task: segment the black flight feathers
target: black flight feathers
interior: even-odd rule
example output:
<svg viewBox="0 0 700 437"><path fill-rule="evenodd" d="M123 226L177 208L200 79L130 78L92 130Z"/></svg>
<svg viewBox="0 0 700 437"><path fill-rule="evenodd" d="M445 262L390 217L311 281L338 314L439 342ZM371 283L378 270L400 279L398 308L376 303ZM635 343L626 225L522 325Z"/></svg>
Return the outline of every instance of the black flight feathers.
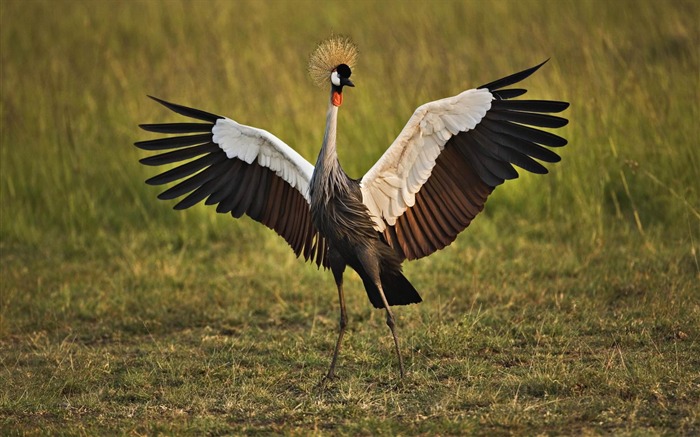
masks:
<svg viewBox="0 0 700 437"><path fill-rule="evenodd" d="M525 94L528 90L520 88L501 89L525 79L539 69L547 60L538 65L478 87L478 89L488 89L495 98L486 114L473 130L458 134L452 141L466 155L481 179L492 188L507 180L519 177L512 164L527 171L540 174L547 173L547 169L534 159L551 163L560 161L560 156L543 146L554 147L561 147L567 144L567 140L538 128L559 128L569 124L567 119L549 114L561 112L570 106L567 102L543 100L508 100Z"/></svg>
<svg viewBox="0 0 700 437"><path fill-rule="evenodd" d="M533 67L497 80L481 86L477 87L477 89L483 89L485 88L492 92L505 86L511 85L518 82L522 81L528 77L536 71L550 59L548 59ZM517 95L524 94L524 89L523 92Z"/></svg>
<svg viewBox="0 0 700 437"><path fill-rule="evenodd" d="M148 97L165 106L175 112L182 115L189 117L214 123L219 119L224 117L216 115L200 110L168 102L149 95Z"/></svg>
<svg viewBox="0 0 700 437"><path fill-rule="evenodd" d="M505 100L517 97L524 94L528 91L524 89L500 89L506 86L514 84L527 78L536 71L550 59L548 59L543 62L533 67L478 87L477 89L488 89L494 96L497 100ZM522 100L508 103L507 108L511 110L540 112L549 113L558 113L568 108L569 102L536 100ZM560 121L553 121L553 126L524 122L526 124L531 124L543 127L561 127L566 125L566 120L556 117L551 117Z"/></svg>

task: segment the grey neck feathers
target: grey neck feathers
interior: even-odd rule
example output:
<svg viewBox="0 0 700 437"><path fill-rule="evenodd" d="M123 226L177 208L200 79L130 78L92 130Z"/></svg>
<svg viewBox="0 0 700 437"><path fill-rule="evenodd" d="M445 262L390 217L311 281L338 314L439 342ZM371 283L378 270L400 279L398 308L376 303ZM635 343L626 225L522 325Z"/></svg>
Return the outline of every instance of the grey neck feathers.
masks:
<svg viewBox="0 0 700 437"><path fill-rule="evenodd" d="M347 177L339 164L336 147L336 135L337 129L338 107L330 103L327 114L326 127L322 147L317 160L310 186L310 192L312 200L321 200L327 204L332 196L336 194L346 193L349 189Z"/></svg>

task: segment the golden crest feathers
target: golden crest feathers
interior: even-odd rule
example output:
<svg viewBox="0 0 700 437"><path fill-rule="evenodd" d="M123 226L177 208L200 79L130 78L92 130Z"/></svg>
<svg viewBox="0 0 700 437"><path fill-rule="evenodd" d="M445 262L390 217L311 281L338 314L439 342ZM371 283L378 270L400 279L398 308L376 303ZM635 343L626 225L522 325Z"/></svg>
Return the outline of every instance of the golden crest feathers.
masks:
<svg viewBox="0 0 700 437"><path fill-rule="evenodd" d="M320 87L326 86L329 82L330 75L334 68L341 64L346 64L353 69L357 59L358 50L355 44L349 37L339 36L334 36L321 42L310 56L308 70L310 76L316 85Z"/></svg>

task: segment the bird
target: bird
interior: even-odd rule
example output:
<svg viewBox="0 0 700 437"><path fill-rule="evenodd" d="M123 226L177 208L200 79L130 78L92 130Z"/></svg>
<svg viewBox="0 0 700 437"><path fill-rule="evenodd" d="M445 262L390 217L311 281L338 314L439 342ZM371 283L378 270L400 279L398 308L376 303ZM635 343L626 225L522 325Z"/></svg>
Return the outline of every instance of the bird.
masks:
<svg viewBox="0 0 700 437"><path fill-rule="evenodd" d="M567 139L540 128L560 128L568 124L568 119L553 115L570 107L565 101L516 99L528 90L511 86L529 77L548 61L461 93L422 104L416 109L399 135L361 179L353 179L342 170L337 151L337 124L345 90L356 85L351 78L358 56L357 45L348 37L335 35L319 43L309 58L308 72L314 82L329 91L324 136L314 166L286 143L266 130L238 123L233 119L148 96L163 106L195 121L138 125L147 132L176 135L136 142L135 147L158 153L139 160L146 166L178 165L146 180L148 185L162 185L180 181L156 196L163 200L182 198L173 207L179 211L200 203L216 206L216 213L229 213L234 219L245 215L275 231L288 243L296 256L332 272L336 287L340 311L337 338L325 380L336 378L336 366L348 321L342 279L347 266L359 274L372 307L383 310L393 341L401 379L406 375L392 306L418 304L423 298L402 272L402 262L424 258L451 244L483 208L488 197L497 186L520 175L514 167L542 175L549 171L542 163L558 163L561 157L551 149L567 145Z"/></svg>

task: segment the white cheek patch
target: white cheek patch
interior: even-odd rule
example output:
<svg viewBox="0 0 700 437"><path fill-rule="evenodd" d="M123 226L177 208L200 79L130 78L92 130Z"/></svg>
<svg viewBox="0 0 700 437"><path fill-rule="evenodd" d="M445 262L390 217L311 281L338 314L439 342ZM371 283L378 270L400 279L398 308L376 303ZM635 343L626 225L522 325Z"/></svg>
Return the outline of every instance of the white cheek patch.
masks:
<svg viewBox="0 0 700 437"><path fill-rule="evenodd" d="M332 84L336 86L340 86L341 85L340 80L340 78L337 72L338 71L333 71L331 75L331 80Z"/></svg>

